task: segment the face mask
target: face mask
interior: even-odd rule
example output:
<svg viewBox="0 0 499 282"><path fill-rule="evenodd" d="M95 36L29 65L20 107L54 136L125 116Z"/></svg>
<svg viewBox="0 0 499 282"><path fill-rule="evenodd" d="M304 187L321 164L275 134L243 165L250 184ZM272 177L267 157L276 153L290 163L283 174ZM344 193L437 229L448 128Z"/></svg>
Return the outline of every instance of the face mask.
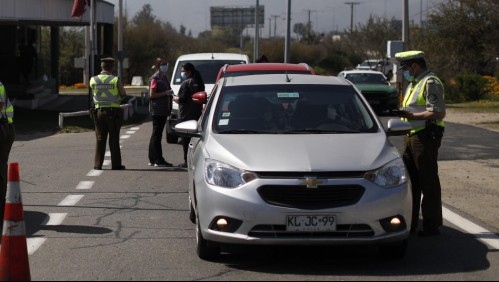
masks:
<svg viewBox="0 0 499 282"><path fill-rule="evenodd" d="M407 81L412 82L414 81L414 76L410 74L410 70L412 69L412 64L410 68L409 69L409 70L404 71L403 74L404 77Z"/></svg>
<svg viewBox="0 0 499 282"><path fill-rule="evenodd" d="M404 71L403 74L405 79L410 82L414 81L414 76L410 75L410 73L407 69L407 71Z"/></svg>
<svg viewBox="0 0 499 282"><path fill-rule="evenodd" d="M160 66L160 70L162 73L166 73L167 72L169 67L168 64L166 65L162 65Z"/></svg>
<svg viewBox="0 0 499 282"><path fill-rule="evenodd" d="M187 78L186 72L181 72L181 78L182 80L186 80Z"/></svg>

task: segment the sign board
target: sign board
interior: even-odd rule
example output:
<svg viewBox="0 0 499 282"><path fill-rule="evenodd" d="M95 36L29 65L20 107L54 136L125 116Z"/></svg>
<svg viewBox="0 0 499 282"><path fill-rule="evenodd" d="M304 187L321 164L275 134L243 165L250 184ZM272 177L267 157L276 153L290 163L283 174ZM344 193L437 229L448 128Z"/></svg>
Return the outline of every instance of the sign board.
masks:
<svg viewBox="0 0 499 282"><path fill-rule="evenodd" d="M86 59L85 57L82 57L78 58L74 58L74 68L80 69L84 69L85 67Z"/></svg>
<svg viewBox="0 0 499 282"><path fill-rule="evenodd" d="M255 6L250 7L210 7L210 19L212 28L215 27L242 27L251 25L254 26L255 24ZM264 26L265 19L264 6L259 5L258 14L259 25Z"/></svg>
<svg viewBox="0 0 499 282"><path fill-rule="evenodd" d="M387 44L387 57L392 58L394 58L396 53L403 52L404 50L404 42L402 41L388 41Z"/></svg>

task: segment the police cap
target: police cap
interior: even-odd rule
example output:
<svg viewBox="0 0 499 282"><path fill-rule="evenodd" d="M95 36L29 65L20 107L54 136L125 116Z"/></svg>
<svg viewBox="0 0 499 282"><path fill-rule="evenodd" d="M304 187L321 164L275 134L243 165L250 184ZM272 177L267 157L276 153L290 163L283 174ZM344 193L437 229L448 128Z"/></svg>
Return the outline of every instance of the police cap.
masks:
<svg viewBox="0 0 499 282"><path fill-rule="evenodd" d="M114 65L115 61L115 59L111 57L104 57L106 58L102 58L100 59L101 63L101 66L112 67Z"/></svg>
<svg viewBox="0 0 499 282"><path fill-rule="evenodd" d="M401 69L415 62L420 60L424 60L425 55L423 51L419 51L413 50L414 51L410 51L400 52L395 54L395 58L399 61L400 65L399 69Z"/></svg>

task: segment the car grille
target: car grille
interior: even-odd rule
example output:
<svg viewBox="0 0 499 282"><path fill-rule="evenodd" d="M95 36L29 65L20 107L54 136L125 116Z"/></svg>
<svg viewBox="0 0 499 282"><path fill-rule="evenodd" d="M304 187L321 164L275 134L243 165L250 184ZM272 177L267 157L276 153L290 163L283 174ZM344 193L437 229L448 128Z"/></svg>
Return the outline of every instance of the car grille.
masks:
<svg viewBox="0 0 499 282"><path fill-rule="evenodd" d="M365 238L374 236L374 232L369 225L362 224L354 224L350 225L337 225L337 230L333 232L286 232L286 225L257 225L247 234L251 237L260 238L275 238L279 239L294 238L315 238L319 239L334 238Z"/></svg>
<svg viewBox="0 0 499 282"><path fill-rule="evenodd" d="M365 190L364 187L357 185L330 185L320 186L317 188L308 188L304 185L296 186L270 185L266 185L258 188L258 192L264 201L271 205L294 208L301 209L307 209L314 210L340 207L352 205L358 202L361 198Z"/></svg>

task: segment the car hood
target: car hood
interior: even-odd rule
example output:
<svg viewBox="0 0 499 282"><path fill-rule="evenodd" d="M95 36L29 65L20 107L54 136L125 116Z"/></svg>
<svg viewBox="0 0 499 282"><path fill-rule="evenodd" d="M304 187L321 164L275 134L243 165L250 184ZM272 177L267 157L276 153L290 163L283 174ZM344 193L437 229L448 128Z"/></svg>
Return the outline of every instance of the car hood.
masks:
<svg viewBox="0 0 499 282"><path fill-rule="evenodd" d="M355 85L359 91L381 92L387 92L391 93L392 92L396 92L396 88L394 86L390 85L386 85L368 84L355 84Z"/></svg>
<svg viewBox="0 0 499 282"><path fill-rule="evenodd" d="M205 147L207 155L211 158L242 169L252 171L365 171L375 169L400 156L396 148L389 143L385 134L381 132L372 134L316 134L294 135L267 135L257 134L253 135L243 134L238 135L220 134L213 134L206 141Z"/></svg>

